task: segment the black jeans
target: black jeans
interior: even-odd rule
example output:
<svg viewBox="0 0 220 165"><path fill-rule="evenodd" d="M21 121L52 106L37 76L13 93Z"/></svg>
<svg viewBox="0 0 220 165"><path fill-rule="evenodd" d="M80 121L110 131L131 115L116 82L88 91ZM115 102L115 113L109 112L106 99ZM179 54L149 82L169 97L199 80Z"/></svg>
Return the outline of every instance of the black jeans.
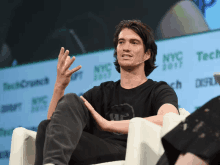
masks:
<svg viewBox="0 0 220 165"><path fill-rule="evenodd" d="M210 100L197 110L191 114L186 118L185 122L182 122L164 136L162 138L162 143L165 151L159 160L156 165L174 165L180 153L185 153L189 152L207 161L208 160L210 165L216 165L220 164L220 95Z"/></svg>
<svg viewBox="0 0 220 165"><path fill-rule="evenodd" d="M57 165L81 165L94 164L113 161L120 160L125 160L126 148L118 144L113 142L106 139L102 139L92 134L94 127L95 126L91 123L95 122L90 113L85 106L81 98L80 98L75 94L71 93L65 95L60 99L56 108L50 120L44 120L39 124L36 139L36 146L35 165L40 165L48 163L53 163Z"/></svg>

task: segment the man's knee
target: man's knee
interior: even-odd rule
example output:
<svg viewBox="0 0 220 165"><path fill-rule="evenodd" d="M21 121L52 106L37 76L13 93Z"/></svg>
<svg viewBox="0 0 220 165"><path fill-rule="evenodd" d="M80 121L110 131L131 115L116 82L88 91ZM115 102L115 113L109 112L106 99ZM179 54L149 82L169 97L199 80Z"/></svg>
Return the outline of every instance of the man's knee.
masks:
<svg viewBox="0 0 220 165"><path fill-rule="evenodd" d="M71 101L76 100L80 100L80 99L78 95L74 93L68 93L66 94L62 97L60 101L62 101L67 102L71 100Z"/></svg>
<svg viewBox="0 0 220 165"><path fill-rule="evenodd" d="M47 119L42 121L41 121L39 125L38 124L38 129L45 129L49 123L51 121Z"/></svg>
<svg viewBox="0 0 220 165"><path fill-rule="evenodd" d="M57 105L63 106L68 105L74 105L75 103L79 103L83 104L83 101L77 94L73 93L68 93L66 94L59 100Z"/></svg>
<svg viewBox="0 0 220 165"><path fill-rule="evenodd" d="M49 124L50 120L43 120L43 122L42 120L38 126L37 134L36 139L36 143L40 143L41 144L42 143L42 139L44 139L47 126Z"/></svg>

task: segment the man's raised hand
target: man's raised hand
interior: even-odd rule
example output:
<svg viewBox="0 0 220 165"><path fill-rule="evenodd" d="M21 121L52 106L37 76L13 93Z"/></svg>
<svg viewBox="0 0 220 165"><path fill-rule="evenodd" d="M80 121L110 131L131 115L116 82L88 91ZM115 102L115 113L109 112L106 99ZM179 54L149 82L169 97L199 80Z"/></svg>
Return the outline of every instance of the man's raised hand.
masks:
<svg viewBox="0 0 220 165"><path fill-rule="evenodd" d="M69 55L69 50L66 50L64 54L64 48L62 47L59 54L58 58L57 71L57 76L55 85L63 90L67 87L71 79L71 75L80 69L81 69L82 66L80 65L76 67L71 70L69 70L69 68L75 60L75 58L73 55L72 60Z"/></svg>

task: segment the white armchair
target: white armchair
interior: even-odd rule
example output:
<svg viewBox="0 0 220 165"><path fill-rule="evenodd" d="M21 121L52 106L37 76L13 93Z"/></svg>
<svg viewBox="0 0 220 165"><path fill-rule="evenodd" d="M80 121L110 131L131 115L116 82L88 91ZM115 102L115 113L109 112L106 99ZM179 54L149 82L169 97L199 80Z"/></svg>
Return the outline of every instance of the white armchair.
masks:
<svg viewBox="0 0 220 165"><path fill-rule="evenodd" d="M191 114L183 108L179 108L180 115L171 112L163 116L163 128L157 125L142 118L138 117L131 119L129 126L129 130L127 143L126 156L125 160L114 161L110 162L95 164L98 165L155 165L161 156L165 152L161 141L161 137L162 137L171 130L175 127L182 121L184 121L187 116ZM22 127L18 127L13 130L11 146L11 150L10 154L9 165L34 165L35 157L35 149L36 131L28 130Z"/></svg>

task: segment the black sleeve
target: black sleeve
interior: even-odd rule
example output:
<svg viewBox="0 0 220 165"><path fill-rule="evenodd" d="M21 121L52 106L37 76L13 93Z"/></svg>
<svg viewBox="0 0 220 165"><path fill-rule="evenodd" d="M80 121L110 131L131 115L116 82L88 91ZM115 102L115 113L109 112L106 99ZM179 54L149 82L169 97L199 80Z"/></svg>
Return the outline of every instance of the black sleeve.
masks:
<svg viewBox="0 0 220 165"><path fill-rule="evenodd" d="M91 104L92 100L92 92L94 87L85 92L82 96Z"/></svg>
<svg viewBox="0 0 220 165"><path fill-rule="evenodd" d="M168 103L174 105L177 109L179 113L178 104L178 100L177 96L175 92L167 83L163 82L161 82L156 88L155 90L153 106L154 106L156 110L156 114L157 113L159 109L163 104Z"/></svg>
<svg viewBox="0 0 220 165"><path fill-rule="evenodd" d="M97 86L94 86L94 87L90 89L82 95L93 107L95 106L94 103L94 99L95 95L97 92Z"/></svg>
<svg viewBox="0 0 220 165"><path fill-rule="evenodd" d="M100 101L102 97L102 95L101 86L94 86L94 87L90 89L82 95L93 107L100 115L100 103L101 103Z"/></svg>

